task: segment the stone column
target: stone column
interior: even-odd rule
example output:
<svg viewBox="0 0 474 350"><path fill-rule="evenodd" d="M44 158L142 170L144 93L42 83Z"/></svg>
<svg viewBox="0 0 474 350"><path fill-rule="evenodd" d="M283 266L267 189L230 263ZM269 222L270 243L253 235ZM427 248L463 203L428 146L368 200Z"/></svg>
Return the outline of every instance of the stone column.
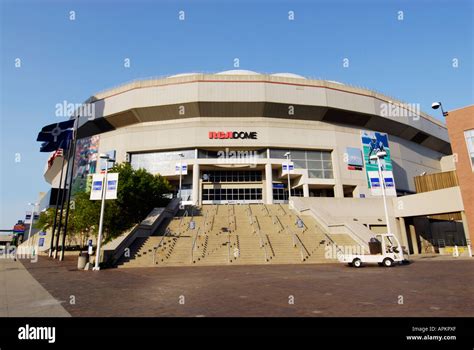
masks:
<svg viewBox="0 0 474 350"><path fill-rule="evenodd" d="M272 168L271 163L267 163L266 165L265 163L265 191L266 195L265 196L265 200L266 204L273 204L273 187L272 172Z"/></svg>
<svg viewBox="0 0 474 350"><path fill-rule="evenodd" d="M309 185L306 183L307 184L303 184L303 196L305 197L309 197Z"/></svg>
<svg viewBox="0 0 474 350"><path fill-rule="evenodd" d="M409 225L409 227L410 235L414 253L414 255L416 255L420 254L420 250L418 245L418 241L416 235L416 233L414 225Z"/></svg>
<svg viewBox="0 0 474 350"><path fill-rule="evenodd" d="M200 169L199 164L194 164L193 167L193 174L192 193L192 200L195 206L200 204L199 196L200 190L200 180L199 182L200 176Z"/></svg>
<svg viewBox="0 0 474 350"><path fill-rule="evenodd" d="M406 247L407 250L409 251L408 239L407 234L405 220L403 217L400 217L398 223L399 224L401 240L402 240L401 244Z"/></svg>

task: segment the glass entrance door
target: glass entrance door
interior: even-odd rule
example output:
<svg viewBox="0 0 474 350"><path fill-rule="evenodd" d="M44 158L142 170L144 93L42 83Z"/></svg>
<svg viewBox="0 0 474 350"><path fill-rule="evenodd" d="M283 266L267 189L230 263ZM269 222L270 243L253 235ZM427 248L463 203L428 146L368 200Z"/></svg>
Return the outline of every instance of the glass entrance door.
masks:
<svg viewBox="0 0 474 350"><path fill-rule="evenodd" d="M258 170L210 170L202 172L202 177L203 186L202 195L202 204L223 204L231 202L240 203L261 203L263 198L262 189L262 171Z"/></svg>
<svg viewBox="0 0 474 350"><path fill-rule="evenodd" d="M202 200L204 204L222 204L231 202L250 203L258 203L262 202L262 188L204 188L203 191Z"/></svg>

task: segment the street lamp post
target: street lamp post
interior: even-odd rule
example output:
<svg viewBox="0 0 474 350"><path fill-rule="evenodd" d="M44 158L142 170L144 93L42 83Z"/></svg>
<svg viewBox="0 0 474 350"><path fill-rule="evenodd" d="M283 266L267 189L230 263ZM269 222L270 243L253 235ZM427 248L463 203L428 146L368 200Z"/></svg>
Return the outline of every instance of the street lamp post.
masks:
<svg viewBox="0 0 474 350"><path fill-rule="evenodd" d="M29 225L28 242L28 247L31 248L32 244L32 240L31 236L32 232L32 229L34 218L35 211L36 207L40 204L36 203L28 203L29 206L32 206L31 218L30 227Z"/></svg>
<svg viewBox="0 0 474 350"><path fill-rule="evenodd" d="M387 233L390 234L392 233L389 220L387 202L386 202L385 181L382 171L381 160L383 158L387 155L385 151L380 151L370 157L371 160L376 160L377 162L378 171L379 179L381 179L381 187L384 206L385 217L386 221L387 229Z"/></svg>
<svg viewBox="0 0 474 350"><path fill-rule="evenodd" d="M101 208L97 241L95 265L93 269L95 271L100 270L99 264L100 256L100 252L102 236L103 228L103 219L105 207L106 191L107 184L108 162L112 162L115 161L105 154L101 154L100 159L105 159L105 169L104 176L102 182L101 204Z"/></svg>
<svg viewBox="0 0 474 350"><path fill-rule="evenodd" d="M436 109L440 108L443 116L446 117L448 116L448 112L446 111L444 111L443 107L441 102L433 102L432 105L432 109L436 110Z"/></svg>
<svg viewBox="0 0 474 350"><path fill-rule="evenodd" d="M286 157L287 161L287 172L288 190L288 201L290 207L291 199L291 192L290 175L290 170L291 152L286 152L284 156Z"/></svg>

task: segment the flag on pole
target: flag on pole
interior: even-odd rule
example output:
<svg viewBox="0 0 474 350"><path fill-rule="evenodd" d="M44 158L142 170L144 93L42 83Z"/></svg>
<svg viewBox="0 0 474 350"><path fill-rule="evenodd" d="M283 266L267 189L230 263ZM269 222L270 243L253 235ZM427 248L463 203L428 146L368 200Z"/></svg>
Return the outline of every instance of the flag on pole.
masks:
<svg viewBox="0 0 474 350"><path fill-rule="evenodd" d="M59 142L63 137L64 139L66 131L71 131L74 126L74 119L58 123L51 124L43 127L39 134L38 133L37 141L52 142Z"/></svg>
<svg viewBox="0 0 474 350"><path fill-rule="evenodd" d="M68 149L73 135L73 131L69 129L68 129L63 132L57 137L57 141L47 141L42 143L40 148L40 152L51 152L55 151L59 149Z"/></svg>

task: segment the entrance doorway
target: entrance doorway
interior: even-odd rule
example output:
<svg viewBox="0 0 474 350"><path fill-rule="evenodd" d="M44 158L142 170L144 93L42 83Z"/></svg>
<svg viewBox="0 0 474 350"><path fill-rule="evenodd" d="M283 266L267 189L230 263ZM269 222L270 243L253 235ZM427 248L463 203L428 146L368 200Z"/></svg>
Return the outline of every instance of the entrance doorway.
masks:
<svg viewBox="0 0 474 350"><path fill-rule="evenodd" d="M231 202L236 203L261 203L263 200L262 170L204 170L201 177L202 181L202 204L223 204Z"/></svg>

